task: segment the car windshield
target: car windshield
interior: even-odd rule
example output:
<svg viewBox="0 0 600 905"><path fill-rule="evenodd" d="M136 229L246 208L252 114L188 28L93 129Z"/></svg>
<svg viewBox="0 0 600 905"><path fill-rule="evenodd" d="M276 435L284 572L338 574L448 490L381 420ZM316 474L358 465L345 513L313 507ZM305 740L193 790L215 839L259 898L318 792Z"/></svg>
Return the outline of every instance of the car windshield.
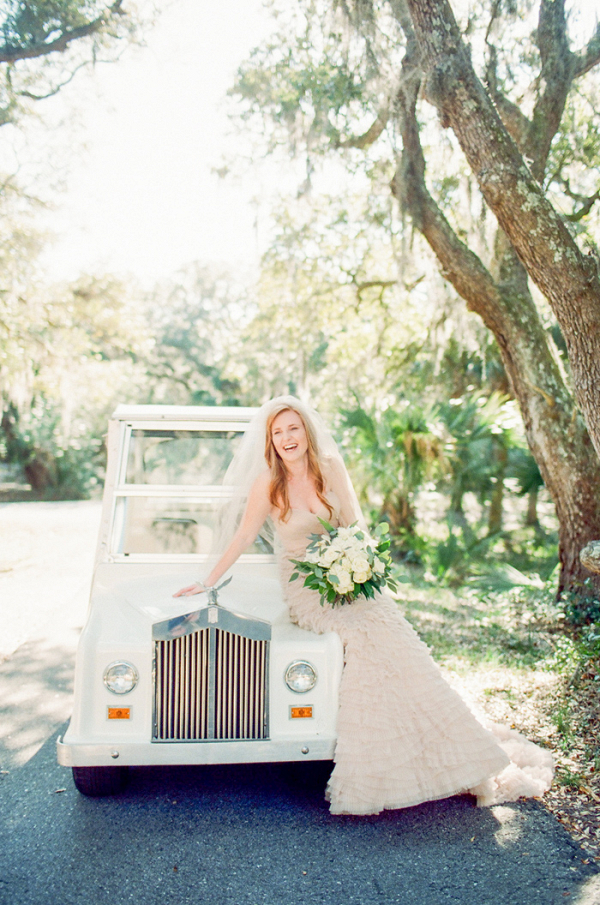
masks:
<svg viewBox="0 0 600 905"><path fill-rule="evenodd" d="M225 473L235 451L236 446L243 434L238 430L170 430L150 428L137 429L133 428L130 437L126 471L126 484L187 485L201 487L221 484Z"/></svg>
<svg viewBox="0 0 600 905"><path fill-rule="evenodd" d="M214 552L219 516L228 501L229 491L223 484L223 478L243 433L238 425L209 428L194 428L186 425L186 429L172 429L160 426L132 427L129 432L121 482L116 495L111 546L113 553L124 555L206 555ZM272 553L272 548L266 536L261 538L245 553Z"/></svg>

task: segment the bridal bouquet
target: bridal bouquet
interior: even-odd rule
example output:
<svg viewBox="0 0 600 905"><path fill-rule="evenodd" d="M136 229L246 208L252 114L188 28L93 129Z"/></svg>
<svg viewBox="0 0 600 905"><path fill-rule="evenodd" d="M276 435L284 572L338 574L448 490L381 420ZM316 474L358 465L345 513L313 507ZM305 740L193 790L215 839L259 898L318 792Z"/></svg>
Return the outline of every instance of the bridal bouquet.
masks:
<svg viewBox="0 0 600 905"><path fill-rule="evenodd" d="M301 572L305 574L304 586L320 593L321 606L327 601L333 605L349 604L361 595L367 598L373 598L375 592L385 585L395 591L397 586L390 577L392 564L389 549L388 526L384 523L377 526L371 536L354 524L348 527L335 528L325 520L319 519L327 534L310 534L305 560L292 560L297 570L290 576L290 581L298 579Z"/></svg>

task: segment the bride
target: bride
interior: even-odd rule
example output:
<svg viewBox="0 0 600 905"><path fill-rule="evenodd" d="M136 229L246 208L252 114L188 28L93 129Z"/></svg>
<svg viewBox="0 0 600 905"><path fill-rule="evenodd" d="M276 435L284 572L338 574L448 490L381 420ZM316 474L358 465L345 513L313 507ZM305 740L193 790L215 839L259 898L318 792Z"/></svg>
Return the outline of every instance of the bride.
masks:
<svg viewBox="0 0 600 905"><path fill-rule="evenodd" d="M235 489L224 529L223 553L204 582L184 587L173 596L197 595L213 587L257 536L267 521L272 525L279 554L282 587L293 620L301 627L318 633L336 631L344 644L344 665L341 683L334 767L326 792L332 813L365 815L447 797L466 791L476 795L480 806L542 794L550 785L554 768L551 755L502 725L485 729L458 694L446 683L428 651L388 594L377 594L374 600L360 599L343 606L320 605L318 593L303 587L302 579L290 582L294 559L303 559L309 534L324 531L319 516L336 526L364 522L353 487L335 442L317 414L294 396L281 396L265 404L251 422L224 480Z"/></svg>

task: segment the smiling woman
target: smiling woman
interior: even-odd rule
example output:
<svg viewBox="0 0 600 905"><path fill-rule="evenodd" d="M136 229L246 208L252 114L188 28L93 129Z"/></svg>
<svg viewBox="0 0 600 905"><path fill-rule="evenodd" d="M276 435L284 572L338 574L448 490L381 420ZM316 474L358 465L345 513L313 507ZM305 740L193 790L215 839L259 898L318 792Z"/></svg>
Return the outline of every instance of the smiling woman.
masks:
<svg viewBox="0 0 600 905"><path fill-rule="evenodd" d="M276 452L286 463L291 462L303 457L307 450L307 440L306 431L299 415L291 410L285 410L274 418L271 427L271 438Z"/></svg>
<svg viewBox="0 0 600 905"><path fill-rule="evenodd" d="M299 509L315 513L324 505L331 517L332 510L324 493L325 483L318 459L316 439L298 412L292 409L284 408L278 412L276 408L267 422L265 445L265 459L273 475L269 491L269 498L272 506L281 509L280 519L287 520L291 509Z"/></svg>
<svg viewBox="0 0 600 905"><path fill-rule="evenodd" d="M305 560L309 539L328 530L318 514L328 513L333 528L348 527L361 519L343 462L328 432L310 408L293 397L280 397L265 404L258 412L231 465L247 482L258 462L250 443L263 450L266 466L253 481L239 528L205 582L181 589L175 596L189 596L212 590L269 518L273 525L279 547L282 588L293 623L316 634L336 633L342 641L345 664L339 689L335 766L326 793L333 814L375 814L382 810L401 808L470 791L485 805L542 793L550 786L553 770L552 756L510 730L498 726L493 733L478 722L460 696L443 679L428 650L399 611L398 605L387 593L337 606L298 581L294 573L298 560Z"/></svg>

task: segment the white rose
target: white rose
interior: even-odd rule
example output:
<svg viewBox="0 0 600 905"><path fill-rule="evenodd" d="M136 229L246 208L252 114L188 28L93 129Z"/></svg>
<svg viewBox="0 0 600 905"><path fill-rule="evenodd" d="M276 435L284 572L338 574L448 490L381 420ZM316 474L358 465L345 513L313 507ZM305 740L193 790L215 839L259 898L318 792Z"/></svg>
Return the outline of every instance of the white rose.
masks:
<svg viewBox="0 0 600 905"><path fill-rule="evenodd" d="M353 572L353 575L352 575L354 582L361 584L366 582L370 578L372 574L370 567L367 571L357 572Z"/></svg>
<svg viewBox="0 0 600 905"><path fill-rule="evenodd" d="M341 595L348 593L353 590L354 584L350 572L342 568L340 564L336 564L329 570L329 577L338 579L336 581L331 581L337 593Z"/></svg>
<svg viewBox="0 0 600 905"><path fill-rule="evenodd" d="M347 594L353 591L354 587L354 583L351 577L348 573L343 573L344 576L346 576L346 580L340 582L338 588L339 594Z"/></svg>
<svg viewBox="0 0 600 905"><path fill-rule="evenodd" d="M355 541L350 543L346 544L345 548L348 553L354 558L364 554L364 549L360 542Z"/></svg>
<svg viewBox="0 0 600 905"><path fill-rule="evenodd" d="M380 575L385 572L385 563L380 559L376 556L374 559L373 569L376 574Z"/></svg>
<svg viewBox="0 0 600 905"><path fill-rule="evenodd" d="M340 557L341 552L330 546L324 553L321 558L319 564L327 568L331 567L336 560Z"/></svg>
<svg viewBox="0 0 600 905"><path fill-rule="evenodd" d="M370 571L370 565L367 559L360 556L355 558L351 562L351 568L353 572L365 572Z"/></svg>

